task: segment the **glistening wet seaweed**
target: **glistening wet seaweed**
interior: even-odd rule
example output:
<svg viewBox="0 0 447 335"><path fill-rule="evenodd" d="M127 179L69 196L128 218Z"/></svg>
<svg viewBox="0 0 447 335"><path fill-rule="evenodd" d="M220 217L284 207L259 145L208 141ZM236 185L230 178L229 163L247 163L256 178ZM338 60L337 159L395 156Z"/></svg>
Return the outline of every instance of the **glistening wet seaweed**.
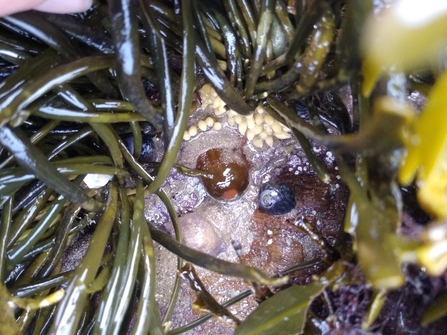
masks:
<svg viewBox="0 0 447 335"><path fill-rule="evenodd" d="M265 285L284 285L288 277L269 278L265 273L242 264L230 264L188 248L144 221L144 197L155 193L168 209L178 240L182 240L175 210L162 187L176 163L198 82L208 81L228 108L246 117L258 106L293 131L317 176L325 183L331 179L321 158L314 151L314 143L334 151L342 181L349 187L350 195L346 210L344 231L352 236L353 243L342 233L330 242L320 227L297 219L295 229L301 229L321 250L321 260L304 264L309 272L317 265L320 275L305 286L292 285L266 300L235 330L236 334L299 332L331 333L342 332L422 332L436 334L445 322L445 280L446 252L432 253L445 245L445 182L445 91L447 76L439 74L445 66L429 43L442 40L446 20L408 33L397 20L381 21L388 30L384 38L379 28L363 33L364 22L374 10L372 1L222 1L213 9L201 0L134 2L123 0L95 1L93 7L83 14L60 16L31 12L1 18L0 47L0 144L0 192L1 216L0 251L1 307L5 321L0 323L1 333L16 334L98 333L102 334L129 333L177 334L198 325L202 320L177 329L165 329L177 302L178 278L173 289L171 303L162 319L155 301L155 272L159 265L154 258L152 238L179 256L178 269L182 269L182 259L221 273ZM143 146L142 122L150 122L155 136L163 139L165 152L151 175L137 162ZM77 264L67 271L60 262L86 225L95 228ZM86 174L104 174L114 176L107 186L89 190L82 182ZM401 39L422 36L409 53L399 48L399 43L383 43L399 31ZM429 98L419 117L408 103L409 94L416 90ZM132 132L134 153L129 152L119 135L124 122ZM361 314L349 314L345 306L355 298L353 292L362 292ZM402 195L398 186L411 184L416 177L416 193ZM307 107L307 118L295 113L297 101ZM416 200L427 213L405 210ZM438 66L430 68L424 60L435 58ZM402 220L410 234L399 234ZM361 43L375 47L362 53ZM284 312L288 322L275 313L279 308ZM417 67L424 68L424 73L411 73ZM346 93L338 99L342 85ZM395 300L405 301L406 309ZM291 282L299 283L295 273ZM90 304L94 292L97 302ZM388 67L400 72L382 70Z"/></svg>

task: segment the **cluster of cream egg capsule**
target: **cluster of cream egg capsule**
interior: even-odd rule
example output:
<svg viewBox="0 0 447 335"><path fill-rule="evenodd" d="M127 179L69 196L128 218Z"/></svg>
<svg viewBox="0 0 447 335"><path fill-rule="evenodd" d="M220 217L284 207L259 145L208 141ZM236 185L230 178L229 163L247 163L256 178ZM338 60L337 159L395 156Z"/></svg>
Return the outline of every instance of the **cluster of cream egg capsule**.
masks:
<svg viewBox="0 0 447 335"><path fill-rule="evenodd" d="M291 133L290 129L274 119L271 115L267 114L262 107L257 107L253 114L246 116L241 115L232 110L228 110L225 103L217 94L210 84L205 84L199 91L202 102L202 109L211 108L217 117L226 117L226 121L230 127L236 127L242 135L246 136L249 141L256 147L261 148L266 144L270 147L273 146L275 138L280 139L287 139L291 137ZM197 122L197 125L192 125L186 130L183 138L187 141L196 136L199 132L203 132L211 129L218 130L222 129L222 124L209 116L204 119Z"/></svg>

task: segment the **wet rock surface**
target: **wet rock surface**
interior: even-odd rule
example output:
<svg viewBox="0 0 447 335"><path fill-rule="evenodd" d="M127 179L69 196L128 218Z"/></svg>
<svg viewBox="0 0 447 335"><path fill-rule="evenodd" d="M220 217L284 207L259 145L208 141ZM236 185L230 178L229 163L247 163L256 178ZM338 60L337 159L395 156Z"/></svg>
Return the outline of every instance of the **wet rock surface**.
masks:
<svg viewBox="0 0 447 335"><path fill-rule="evenodd" d="M233 201L219 200L210 196L203 181L198 177L189 177L173 172L162 188L171 199L180 218L189 216L188 229L191 233L190 240L185 244L201 249L201 238L193 234L199 221L195 215L209 222L220 241L221 250L217 257L235 263L241 262L258 268L272 276L299 263L324 255L314 242L297 228L304 222L309 222L315 229L326 237L329 243L333 244L342 222L347 199L347 190L339 181L333 155L320 147L314 147L314 151L326 166L331 177L329 183L322 182L314 173L307 158L292 138L276 142L272 147L257 148L241 136L240 132L223 124L223 128L218 131L211 130L201 133L183 144L178 163L191 168L202 168L196 165L199 156L205 156L208 150L216 148L227 153L236 153L239 161L246 161L250 176L249 182L244 192ZM258 209L258 196L261 185L270 181L278 181L289 185L296 197L296 205L289 213L278 215L270 215ZM224 276L196 267L197 272L201 280L210 293L221 303L251 288L244 280ZM177 271L175 257L163 248L156 246L156 254L159 264L163 263L163 267L157 268L157 282L159 286L156 299L163 314L166 309ZM194 293L186 282L182 282L178 303L172 317L172 328L176 328L199 318L201 314L192 310L191 305L196 298ZM161 228L172 233L172 227L167 212L154 196L147 199L146 218ZM212 319L187 334L232 334L233 330L218 320ZM258 304L252 296L229 308L242 321ZM295 273L292 277L294 283L308 283L312 275L323 271L325 266L317 266ZM232 246L234 242L240 244L241 260ZM198 110L196 117L201 118L206 117L206 112Z"/></svg>
<svg viewBox="0 0 447 335"><path fill-rule="evenodd" d="M294 192L296 201L295 209L284 215L273 216L260 210L254 212L253 221L251 229L256 234L249 253L243 257L250 264L264 264L264 268L272 275L284 270L296 264L323 256L323 254L309 237L303 234L297 227L307 222L317 229L330 243L334 244L343 219L348 193L346 186L339 183L323 183L314 173L303 173L296 175L296 170L286 167L277 176L278 180L288 184ZM337 172L333 168L332 173Z"/></svg>

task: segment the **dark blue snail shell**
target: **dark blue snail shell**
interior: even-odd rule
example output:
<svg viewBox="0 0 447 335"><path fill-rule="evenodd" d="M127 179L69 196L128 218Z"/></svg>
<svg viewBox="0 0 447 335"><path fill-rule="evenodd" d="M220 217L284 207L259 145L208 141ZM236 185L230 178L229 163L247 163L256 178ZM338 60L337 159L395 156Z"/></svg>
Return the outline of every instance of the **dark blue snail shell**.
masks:
<svg viewBox="0 0 447 335"><path fill-rule="evenodd" d="M269 214L274 215L278 215L285 214L291 211L295 207L296 203L295 195L291 188L287 185L281 182L270 181L263 184L260 189L258 196L258 204L259 208Z"/></svg>
<svg viewBox="0 0 447 335"><path fill-rule="evenodd" d="M149 163L154 161L155 157L155 146L151 135L147 134L142 134L142 147L139 159L137 160L141 163ZM133 136L131 133L120 135L126 147L133 156L134 153L134 143Z"/></svg>

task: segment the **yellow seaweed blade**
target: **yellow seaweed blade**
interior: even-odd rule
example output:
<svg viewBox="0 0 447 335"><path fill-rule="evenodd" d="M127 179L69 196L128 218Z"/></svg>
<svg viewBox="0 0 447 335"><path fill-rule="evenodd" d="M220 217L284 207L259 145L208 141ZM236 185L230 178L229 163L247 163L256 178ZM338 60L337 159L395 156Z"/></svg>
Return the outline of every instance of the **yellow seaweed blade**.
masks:
<svg viewBox="0 0 447 335"><path fill-rule="evenodd" d="M443 240L434 243L430 243L421 247L417 251L417 257L420 264L426 268L427 272L431 275L438 276L445 272L447 265L447 240Z"/></svg>
<svg viewBox="0 0 447 335"><path fill-rule="evenodd" d="M355 229L355 246L357 250L357 255L359 263L368 282L376 289L395 289L401 287L404 283L404 277L400 269L400 265L399 260L395 253L394 246L390 239L393 223L387 215L376 208L364 197L356 189L351 188L351 193L350 203L351 205L349 218L351 227Z"/></svg>
<svg viewBox="0 0 447 335"><path fill-rule="evenodd" d="M417 182L419 187L418 196L419 201L424 208L431 213L439 217L447 218L447 101L444 96L447 91L447 70L437 81L429 96L428 102L421 115L415 125L415 132L417 140L410 143L408 153L399 172L399 179L402 184L409 184L413 179L417 171Z"/></svg>
<svg viewBox="0 0 447 335"><path fill-rule="evenodd" d="M371 60L371 62L388 68L393 67L399 71L404 71L413 69L432 61L436 61L440 51L447 45L445 36L447 35L447 6L441 1L437 1L429 0L428 3L414 1L400 1L396 2L390 9L382 12L379 17L371 18L367 24L362 42L362 47L365 57ZM421 9L417 8L421 5Z"/></svg>
<svg viewBox="0 0 447 335"><path fill-rule="evenodd" d="M364 82L362 90L363 96L369 96L378 78L383 70L408 71L437 61L440 54L447 44L447 5L442 1L431 0L425 1L400 0L395 2L390 9L382 11L379 16L371 17L365 26L363 37L361 43L362 52L364 56L363 69Z"/></svg>
<svg viewBox="0 0 447 335"><path fill-rule="evenodd" d="M447 219L447 156L446 147L443 148L444 154L440 159L440 163L435 166L435 170L431 172L427 179L421 181L418 193L418 198L419 202L424 209L442 219Z"/></svg>
<svg viewBox="0 0 447 335"><path fill-rule="evenodd" d="M381 65L370 58L367 57L363 62L362 71L363 76L362 91L362 95L365 97L369 97L375 85L381 74L382 70Z"/></svg>
<svg viewBox="0 0 447 335"><path fill-rule="evenodd" d="M416 132L420 140L420 160L421 168L418 177L424 180L428 177L441 162L443 157L447 142L447 99L445 98L447 91L447 70L436 82L429 96L427 104L422 113L419 121L416 125Z"/></svg>

